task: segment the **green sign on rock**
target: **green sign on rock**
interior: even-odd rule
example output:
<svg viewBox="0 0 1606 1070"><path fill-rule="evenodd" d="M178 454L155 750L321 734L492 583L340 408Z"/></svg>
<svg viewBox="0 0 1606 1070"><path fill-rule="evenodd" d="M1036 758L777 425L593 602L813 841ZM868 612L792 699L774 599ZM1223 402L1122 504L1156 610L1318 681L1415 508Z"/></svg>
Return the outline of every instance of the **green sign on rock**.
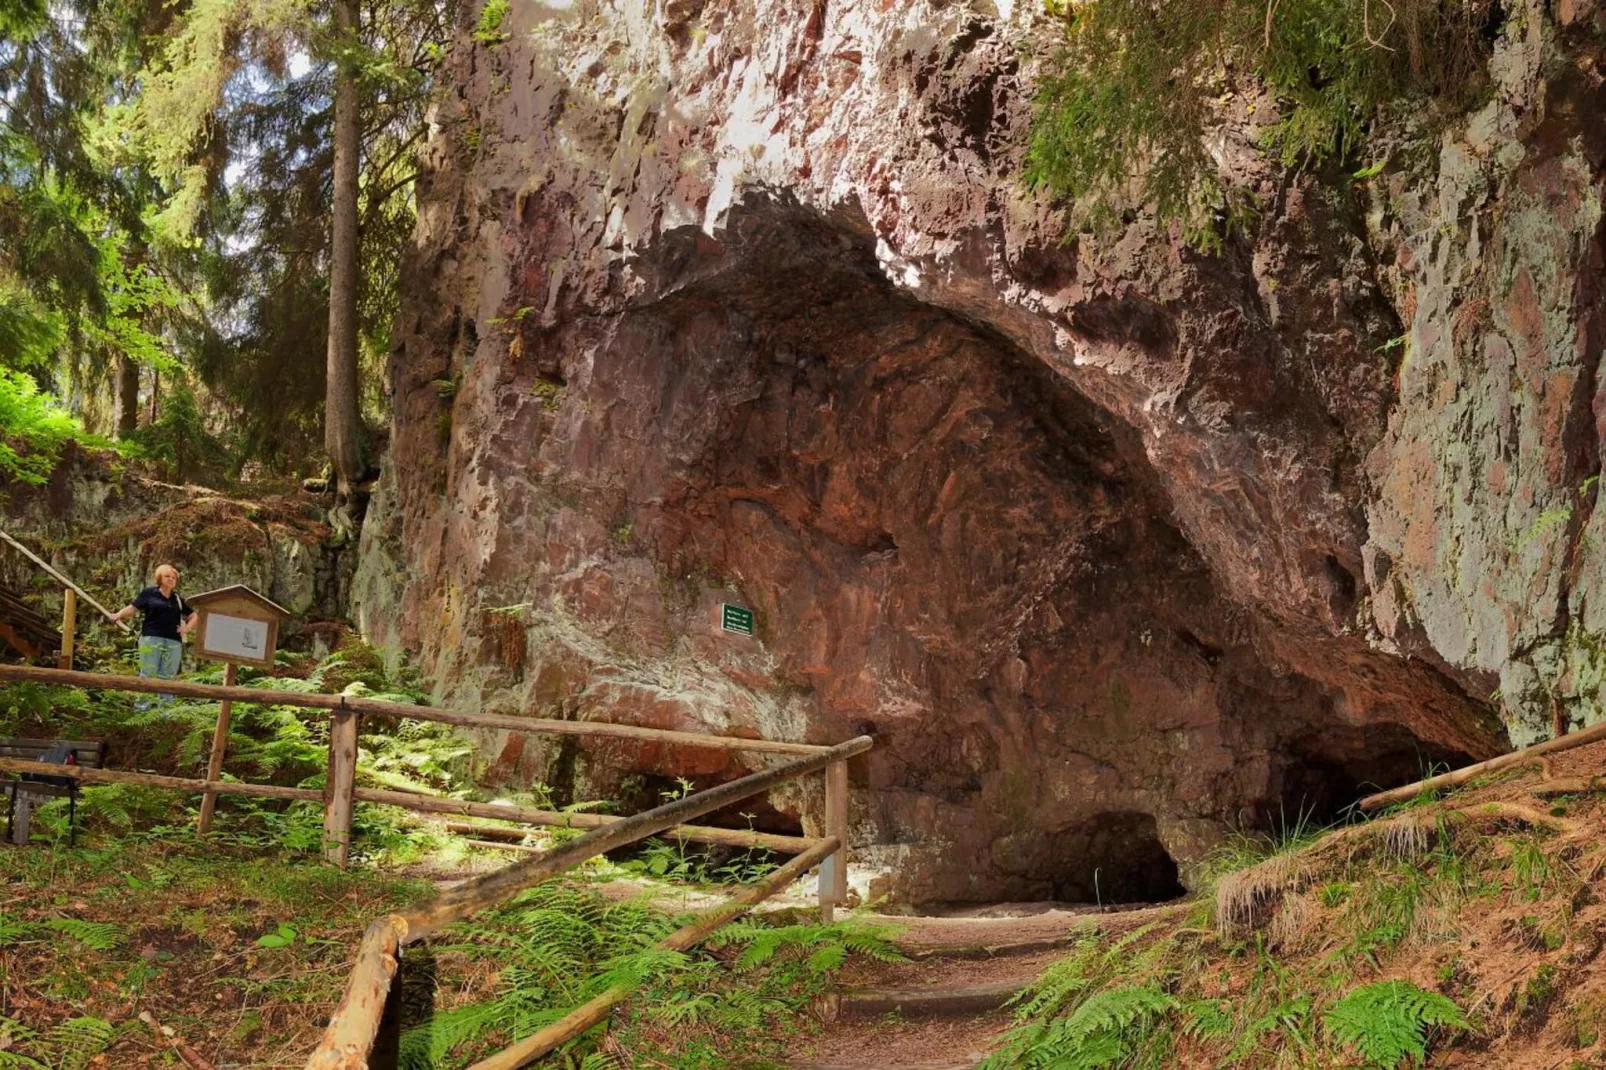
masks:
<svg viewBox="0 0 1606 1070"><path fill-rule="evenodd" d="M722 604L722 628L726 631L751 636L755 634L755 617L753 611L747 608L728 604Z"/></svg>

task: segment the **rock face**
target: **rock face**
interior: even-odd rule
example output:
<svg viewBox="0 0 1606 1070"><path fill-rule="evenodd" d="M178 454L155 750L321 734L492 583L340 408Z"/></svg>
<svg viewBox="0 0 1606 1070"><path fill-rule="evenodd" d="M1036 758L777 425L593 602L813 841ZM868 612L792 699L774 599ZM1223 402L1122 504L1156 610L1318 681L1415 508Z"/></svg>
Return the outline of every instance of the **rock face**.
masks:
<svg viewBox="0 0 1606 1070"><path fill-rule="evenodd" d="M1602 538L1586 545L1598 452L1591 416L1600 343L1602 244L1598 58L1535 6L1498 45L1495 102L1446 134L1438 161L1360 186L1279 172L1230 135L1222 164L1268 206L1252 231L1206 255L1141 217L1118 240L1066 242L1061 215L1017 181L1030 107L1033 12L993 3L699 2L631 4L515 4L495 44L464 35L426 174L391 386L396 414L391 458L366 527L355 591L360 623L374 639L419 655L442 700L467 707L824 741L872 731L880 744L853 771L856 860L911 902L1163 897L1229 828L1343 806L1366 784L1413 779L1427 763L1489 756L1535 725L1550 723L1549 694L1581 714L1594 692L1568 657L1591 646ZM612 746L579 751L501 735L483 740L496 778L546 781L583 796L655 785L654 772L708 781L739 772L725 757ZM820 802L809 785L760 813L760 824L814 823ZM722 601L753 607L759 634L750 641L718 630Z"/></svg>
<svg viewBox="0 0 1606 1070"><path fill-rule="evenodd" d="M157 564L172 563L183 572L182 590L190 594L238 583L253 587L289 610L294 615L286 631L293 634L305 620L345 617L356 554L335 545L318 502L293 495L243 501L204 487L169 484L134 474L125 462L106 452L69 447L45 485L7 484L0 499L0 526L34 549L114 610L150 581ZM9 548L0 546L0 580L14 588L34 590L51 616L60 613L60 591L53 581ZM98 616L86 607L78 618L89 625Z"/></svg>

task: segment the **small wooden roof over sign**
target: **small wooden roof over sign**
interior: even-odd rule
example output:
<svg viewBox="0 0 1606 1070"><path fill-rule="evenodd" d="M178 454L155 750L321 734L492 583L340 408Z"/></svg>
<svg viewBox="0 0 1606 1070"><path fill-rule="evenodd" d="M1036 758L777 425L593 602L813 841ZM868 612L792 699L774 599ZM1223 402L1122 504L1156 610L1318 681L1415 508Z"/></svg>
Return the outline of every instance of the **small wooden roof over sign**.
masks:
<svg viewBox="0 0 1606 1070"><path fill-rule="evenodd" d="M265 613L287 618L291 615L289 611L245 585L233 585L187 597L185 601L197 609L232 605L239 608L242 601L252 605Z"/></svg>
<svg viewBox="0 0 1606 1070"><path fill-rule="evenodd" d="M266 668L273 664L280 623L291 614L271 600L243 585L235 585L189 597L187 604L195 610L198 634L197 653L201 657Z"/></svg>

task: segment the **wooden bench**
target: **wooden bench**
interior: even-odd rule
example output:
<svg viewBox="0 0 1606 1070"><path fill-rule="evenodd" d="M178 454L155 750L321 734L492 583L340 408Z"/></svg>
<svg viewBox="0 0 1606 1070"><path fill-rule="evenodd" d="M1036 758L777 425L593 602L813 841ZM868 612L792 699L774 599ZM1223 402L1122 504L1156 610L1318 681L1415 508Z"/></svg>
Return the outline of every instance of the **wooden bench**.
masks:
<svg viewBox="0 0 1606 1070"><path fill-rule="evenodd" d="M69 843L76 843L76 803L78 785L75 779L68 777L52 777L40 774L19 774L9 782L8 839L14 844L27 844L30 835L31 811L47 799L66 797L69 801ZM0 757L26 761L53 762L91 768L103 768L105 755L105 742L12 738L0 738Z"/></svg>

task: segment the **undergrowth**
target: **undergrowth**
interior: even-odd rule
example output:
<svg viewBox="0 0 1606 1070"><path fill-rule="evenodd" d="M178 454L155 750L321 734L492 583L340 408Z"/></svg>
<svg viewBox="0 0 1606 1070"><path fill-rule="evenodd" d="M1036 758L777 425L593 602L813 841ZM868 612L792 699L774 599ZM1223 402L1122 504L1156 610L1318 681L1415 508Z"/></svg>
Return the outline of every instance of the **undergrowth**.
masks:
<svg viewBox="0 0 1606 1070"><path fill-rule="evenodd" d="M640 990L624 1026L607 1039L611 1052L634 1052L633 1065L650 1065L652 1057L717 1038L722 1055L777 1053L807 1018L801 1013L854 953L885 962L902 959L887 930L851 919L831 925L771 922L762 918L736 922L716 933L703 950L681 953L653 947L682 922L641 901L612 902L591 888L551 882L520 894L507 905L456 926L426 952L436 974L487 979L471 997L411 1025L402 1035L401 1066L406 1070L457 1068L559 1019L570 1010L617 984ZM557 1058L573 1066L599 1054L601 1034L580 1037Z"/></svg>
<svg viewBox="0 0 1606 1070"><path fill-rule="evenodd" d="M1233 184L1222 158L1232 152L1227 123L1252 124L1261 150L1290 165L1316 165L1327 159L1358 162L1373 124L1388 110L1422 119L1437 103L1460 109L1485 85L1484 62L1499 31L1501 7L1492 0L1233 0L1210 3L1151 3L1144 0L1051 0L1050 9L1062 14L1065 28L1040 86L1038 108L1026 161L1027 179L1073 201L1079 222L1099 227L1140 206L1151 206L1162 222L1180 221L1194 241L1207 246L1220 241L1226 228L1255 212L1249 193Z"/></svg>
<svg viewBox="0 0 1606 1070"><path fill-rule="evenodd" d="M41 391L30 377L23 373L0 367L0 482L15 481L31 484L42 484L48 479L62 447L68 442L77 439L93 445L111 447L110 442L87 433L78 419L47 393Z"/></svg>
<svg viewBox="0 0 1606 1070"><path fill-rule="evenodd" d="M265 1044L303 1052L317 1036L309 1024L332 1007L361 927L376 914L424 893L426 886L388 881L377 874L400 864L448 865L463 843L394 808L359 805L353 832L354 872L342 875L321 865L322 812L316 803L224 798L209 840L194 834L194 803L157 788L89 786L81 794L79 848L66 846L66 805L54 801L35 811L35 847L5 855L22 907L0 914L0 1001L1 1066L76 1066L69 1041L88 1058L133 1066L130 1051L162 1042L138 1021L136 1008L151 1004L198 1043L233 1053ZM621 866L599 861L558 882L549 881L409 952L401 1063L416 1070L456 1070L546 1024L608 987L623 983L640 990L609 1032L580 1037L551 1062L567 1067L630 1065L723 1068L734 1051L769 1060L815 1021L808 1009L852 958L897 959L889 933L852 919L822 926L788 916L737 921L694 952L667 952L652 946L684 922L645 901L613 902L585 882L613 878ZM19 684L0 688L0 734L108 740L110 763L190 776L204 767L217 712L211 703L177 702L138 713L126 695ZM359 781L377 786L458 798L484 797L473 788L473 748L442 725L406 719L366 718L359 740ZM328 718L287 704L234 704L226 775L309 788L323 786ZM286 654L276 675L242 671L241 683L290 693L322 691L415 701L422 697L387 675L372 651L351 643L321 660ZM774 859L764 850L707 852L672 839L651 842L622 866L642 876L682 883L737 885L774 871ZM538 784L512 801L554 806L552 795ZM210 668L187 678L220 683L222 669ZM540 835L562 840L573 830L549 830ZM108 650L101 664L126 670ZM233 1024L211 1024L225 1008Z"/></svg>
<svg viewBox="0 0 1606 1070"><path fill-rule="evenodd" d="M1598 1045L1600 1000L1569 1000L1569 986L1580 983L1566 955L1590 955L1606 917L1586 923L1579 915L1594 902L1589 884L1603 863L1521 807L1487 807L1435 812L1424 803L1369 823L1318 833L1300 821L1273 837L1240 837L1227 842L1204 868L1200 904L1179 922L1152 923L1120 935L1094 930L1044 973L1015 1004L1016 1025L984 1065L989 1070L1009 1068L1340 1067L1394 1068L1426 1065L1436 1052L1464 1042L1484 1050L1532 1036L1563 1009L1567 1036ZM1483 978L1462 948L1492 944L1507 946L1525 962L1521 969Z"/></svg>
<svg viewBox="0 0 1606 1070"><path fill-rule="evenodd" d="M139 711L129 695L26 683L0 685L0 734L27 737L91 739L108 742L108 764L192 777L204 771L218 712L215 703L183 700ZM315 789L323 787L327 756L328 716L287 704L234 703L223 778ZM471 797L472 745L445 725L417 720L364 718L359 739L359 779L363 785L451 797ZM349 643L306 668L303 675L274 675L242 668L240 684L289 693L341 693L415 704L424 697L401 681L389 680L374 653L360 643ZM237 842L316 854L322 846L322 813L319 803L228 797L219 800L215 828ZM177 828L190 821L199 799L134 785L86 786L79 799L79 817L88 827L123 835L136 829ZM359 804L354 820L353 847L359 859L404 861L441 848L444 840L422 823L393 808ZM36 811L36 830L48 839L66 835L66 802L57 799ZM185 675L185 680L221 684L224 668L213 665ZM102 652L101 669L126 672L130 669L115 650ZM282 674L298 657L281 651Z"/></svg>

